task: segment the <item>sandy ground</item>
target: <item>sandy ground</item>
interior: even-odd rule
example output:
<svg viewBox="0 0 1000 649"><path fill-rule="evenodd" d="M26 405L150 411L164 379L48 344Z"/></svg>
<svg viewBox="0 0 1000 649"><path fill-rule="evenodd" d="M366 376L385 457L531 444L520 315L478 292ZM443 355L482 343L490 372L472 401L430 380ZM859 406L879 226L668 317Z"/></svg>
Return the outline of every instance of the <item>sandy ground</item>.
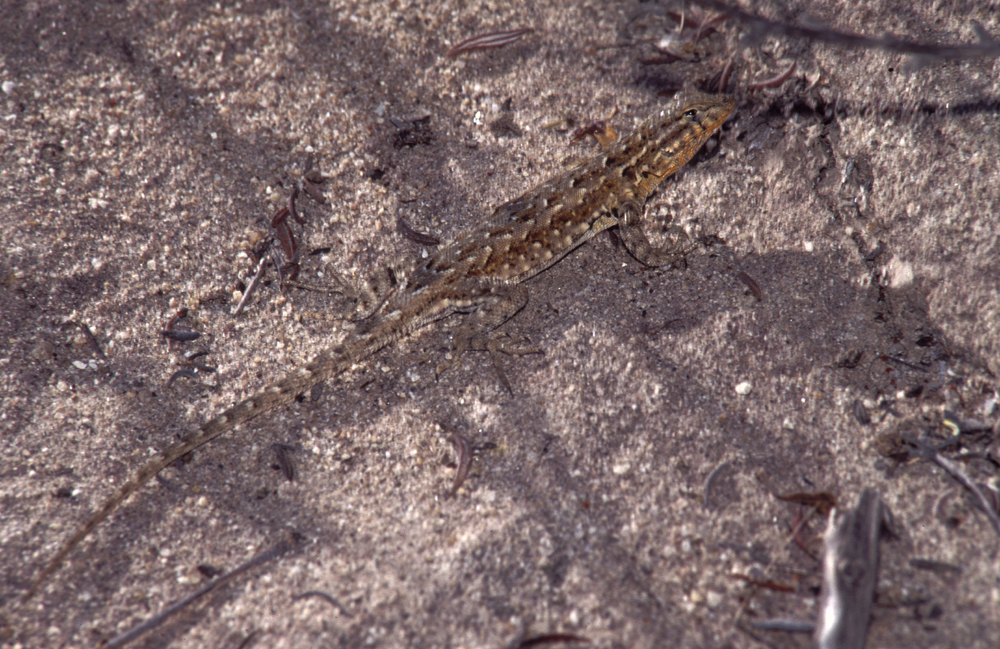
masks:
<svg viewBox="0 0 1000 649"><path fill-rule="evenodd" d="M1000 540L957 483L924 460L900 461L904 439L948 440L944 411L985 424L949 448L976 481L997 485L997 377L1000 367L1000 71L995 60L915 65L901 56L770 38L747 44L740 26L725 22L674 61L655 48L679 28L655 3L589 1L467 2L52 2L4 2L0 15L0 423L3 462L0 474L0 642L23 647L91 646L122 632L205 583L207 567L229 570L294 533L297 549L246 573L134 644L143 647L516 647L523 639L556 632L586 637L594 647L806 647L809 636L744 630L752 620L816 618L822 518L776 495L824 491L851 507L864 487L876 488L895 517L897 537L885 540L870 647L996 647L1000 636ZM230 316L238 281L251 266L247 251L304 173L319 171L326 204L299 196L308 223L291 227L305 255L300 280L327 286L360 279L381 262L431 249L400 236L397 219L444 240L596 147L592 139L572 140L572 129L605 117L622 133L669 100L676 87L704 85L732 59L737 111L714 142L649 201L652 229L670 216L704 243L681 268L645 269L611 236L602 235L530 283L531 303L503 330L543 347L546 354L502 359L515 393L506 392L488 358L476 353L435 381L459 317L428 328L342 378L221 438L153 481L96 532L28 605L17 603L33 576L81 521L148 456L344 336L344 324L315 316L344 308L341 296L297 289L281 294L273 271L243 316ZM1000 36L998 15L977 3L877 1L860 11L853 2L822 1L792 11L761 2L755 11L877 35L889 31L932 42L975 41L971 19ZM524 27L535 31L505 48L445 58L447 48L477 33ZM454 430L478 450L470 477L454 497ZM198 341L169 345L159 333L181 306L191 311L177 326L203 332ZM165 385L194 349L218 372ZM798 69L779 89L749 90L747 85L777 75L795 61ZM295 481L280 471L273 444L290 445ZM292 599L311 590L339 599L344 611L319 598ZM103 352L99 354L72 321L88 325ZM789 532L808 515L796 541Z"/></svg>

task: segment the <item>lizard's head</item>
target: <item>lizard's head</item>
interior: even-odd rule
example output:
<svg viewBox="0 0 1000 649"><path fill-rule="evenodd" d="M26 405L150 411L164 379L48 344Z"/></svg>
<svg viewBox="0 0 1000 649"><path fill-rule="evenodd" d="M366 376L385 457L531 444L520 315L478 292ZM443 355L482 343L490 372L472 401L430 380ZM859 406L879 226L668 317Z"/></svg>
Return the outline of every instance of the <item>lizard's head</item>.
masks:
<svg viewBox="0 0 1000 649"><path fill-rule="evenodd" d="M704 134L704 139L721 126L734 110L736 102L732 96L719 94L715 95L706 94L694 91L687 91L678 96L673 112L664 111L663 120L667 123L684 123L700 126Z"/></svg>
<svg viewBox="0 0 1000 649"><path fill-rule="evenodd" d="M689 91L679 96L672 108L665 108L651 118L631 137L630 146L654 154L648 159L638 159L639 165L636 169L637 176L643 178L642 185L650 192L658 183L688 162L707 140L725 121L734 110L735 102L733 97L726 95L711 95Z"/></svg>

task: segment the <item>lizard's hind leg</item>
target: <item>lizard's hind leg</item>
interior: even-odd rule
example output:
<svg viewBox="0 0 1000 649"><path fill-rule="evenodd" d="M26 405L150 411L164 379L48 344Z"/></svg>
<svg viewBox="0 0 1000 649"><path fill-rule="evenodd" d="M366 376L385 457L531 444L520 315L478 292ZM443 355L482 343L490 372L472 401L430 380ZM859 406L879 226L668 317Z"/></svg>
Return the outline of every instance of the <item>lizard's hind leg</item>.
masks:
<svg viewBox="0 0 1000 649"><path fill-rule="evenodd" d="M526 286L519 285L509 288L505 287L501 290L495 289L466 320L455 333L453 358L445 361L436 368L438 376L457 364L466 351L485 351L489 353L499 378L509 392L513 393L512 387L499 361L498 352L517 356L536 353L545 353L539 347L524 345L525 340L512 340L509 334L494 331L519 311L527 304L529 294Z"/></svg>

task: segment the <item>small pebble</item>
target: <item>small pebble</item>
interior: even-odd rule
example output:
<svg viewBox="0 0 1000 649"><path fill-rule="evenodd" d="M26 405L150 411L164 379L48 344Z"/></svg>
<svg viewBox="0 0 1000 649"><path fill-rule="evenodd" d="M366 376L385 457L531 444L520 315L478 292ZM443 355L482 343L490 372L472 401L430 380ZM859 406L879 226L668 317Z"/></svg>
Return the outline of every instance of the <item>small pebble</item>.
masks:
<svg viewBox="0 0 1000 649"><path fill-rule="evenodd" d="M44 361L51 360L54 355L54 346L49 341L43 340L39 340L34 346L31 351L30 354L32 358L38 361Z"/></svg>

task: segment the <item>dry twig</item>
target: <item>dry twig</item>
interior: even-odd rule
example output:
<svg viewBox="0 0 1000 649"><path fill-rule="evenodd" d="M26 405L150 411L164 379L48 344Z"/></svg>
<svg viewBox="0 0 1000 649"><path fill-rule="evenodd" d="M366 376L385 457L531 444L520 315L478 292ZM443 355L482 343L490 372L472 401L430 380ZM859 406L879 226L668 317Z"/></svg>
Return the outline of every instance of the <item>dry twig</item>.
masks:
<svg viewBox="0 0 1000 649"><path fill-rule="evenodd" d="M772 20L738 9L718 0L694 0L695 4L716 10L743 23L756 38L767 34L774 34L829 43L845 47L868 49L878 49L934 59L968 59L1000 55L1000 42L990 36L980 24L973 20L972 25L980 41L974 44L942 45L920 42L888 35L878 38L836 31L828 28L798 26Z"/></svg>
<svg viewBox="0 0 1000 649"><path fill-rule="evenodd" d="M478 35L462 41L448 50L445 57L454 57L459 54L477 50L489 49L501 47L518 40L533 30L528 28L514 30L490 32Z"/></svg>
<svg viewBox="0 0 1000 649"><path fill-rule="evenodd" d="M292 533L282 541L233 570L208 583L190 595L169 606L158 615L112 639L104 647L111 648L121 646L162 624L166 619L224 583L253 568L283 555L301 544L301 540L296 534Z"/></svg>

